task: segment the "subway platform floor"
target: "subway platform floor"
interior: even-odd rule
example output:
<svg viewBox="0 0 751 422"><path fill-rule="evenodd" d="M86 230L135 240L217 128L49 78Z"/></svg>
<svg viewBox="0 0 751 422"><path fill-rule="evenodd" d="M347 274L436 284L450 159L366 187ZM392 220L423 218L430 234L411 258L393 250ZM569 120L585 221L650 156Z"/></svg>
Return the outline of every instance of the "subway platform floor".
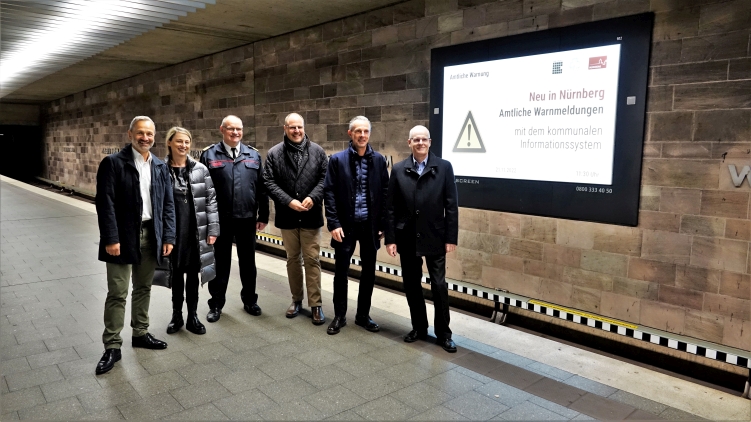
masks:
<svg viewBox="0 0 751 422"><path fill-rule="evenodd" d="M244 312L239 298L240 280L234 261L226 306L220 321L212 324L205 322L207 289L200 290L199 314L207 329L205 336L194 335L183 329L172 336L165 333L171 314L170 290L154 286L150 309L150 332L169 343L167 350L155 351L130 347L131 328L123 329L123 359L107 374L95 376L94 369L103 349L101 342L103 304L106 294L105 265L96 260L98 237L96 213L91 204L46 191L3 177L0 182L0 370L0 419L67 419L333 420L751 420L751 402L723 392L452 311L452 328L459 351L452 355L430 342L404 343L401 338L410 329L408 308L404 296L376 288L371 315L383 328L372 334L353 324L358 283L350 282L348 324L337 336L326 335L326 328L333 315L331 273L323 273L323 294L327 325L313 326L307 314L289 320L283 315L290 301L284 261L259 253L257 257L259 302L264 314L256 318Z"/></svg>

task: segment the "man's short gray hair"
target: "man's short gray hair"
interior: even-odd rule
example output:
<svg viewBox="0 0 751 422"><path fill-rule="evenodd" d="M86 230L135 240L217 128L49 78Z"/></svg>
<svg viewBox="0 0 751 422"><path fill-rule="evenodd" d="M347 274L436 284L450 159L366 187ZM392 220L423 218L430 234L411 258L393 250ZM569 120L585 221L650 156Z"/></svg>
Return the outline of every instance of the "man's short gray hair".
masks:
<svg viewBox="0 0 751 422"><path fill-rule="evenodd" d="M135 116L131 122L128 131L132 131L135 125L138 121L146 121L150 122L155 128L155 124L151 118L147 116Z"/></svg>
<svg viewBox="0 0 751 422"><path fill-rule="evenodd" d="M363 121L368 123L369 127L369 131L372 131L372 125L368 118L360 115L355 117L350 120L349 125L349 130L351 131L357 121Z"/></svg>
<svg viewBox="0 0 751 422"><path fill-rule="evenodd" d="M227 115L229 116L225 116L221 122L221 126L226 128L226 124L225 124L228 119L233 118L239 120L241 123L242 125L242 120L238 117L234 115Z"/></svg>
<svg viewBox="0 0 751 422"><path fill-rule="evenodd" d="M427 138L430 138L430 133L429 131L425 126L421 125L416 125L410 130L409 135L409 139L412 139L413 137L414 132L418 130L423 130L426 132L427 136Z"/></svg>
<svg viewBox="0 0 751 422"><path fill-rule="evenodd" d="M284 120L284 124L285 126L287 125L290 118L294 117L298 117L303 123L303 127L304 125L304 118L299 114L294 112L287 115Z"/></svg>

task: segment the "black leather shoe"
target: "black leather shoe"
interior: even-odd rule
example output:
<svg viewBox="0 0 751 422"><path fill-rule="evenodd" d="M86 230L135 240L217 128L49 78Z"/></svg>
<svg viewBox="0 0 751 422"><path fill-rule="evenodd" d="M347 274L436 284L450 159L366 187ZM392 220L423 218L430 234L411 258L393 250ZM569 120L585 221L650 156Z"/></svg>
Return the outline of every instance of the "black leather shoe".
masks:
<svg viewBox="0 0 751 422"><path fill-rule="evenodd" d="M172 319L168 325L167 330L167 334L171 334L175 333L180 330L180 329L184 324L184 322L181 311L173 311Z"/></svg>
<svg viewBox="0 0 751 422"><path fill-rule="evenodd" d="M288 318L292 318L297 317L302 307L300 302L293 302L289 307L286 312L286 317Z"/></svg>
<svg viewBox="0 0 751 422"><path fill-rule="evenodd" d="M195 313L189 313L185 327L191 333L200 335L206 333L206 329L204 325L200 321Z"/></svg>
<svg viewBox="0 0 751 422"><path fill-rule="evenodd" d="M368 331L373 332L378 332L380 329L379 325L372 320L369 316L362 317L356 316L355 320L355 324L364 328Z"/></svg>
<svg viewBox="0 0 751 422"><path fill-rule="evenodd" d="M96 367L96 374L98 375L103 374L111 370L116 362L121 360L121 350L119 349L109 348L111 349L106 349L98 363Z"/></svg>
<svg viewBox="0 0 751 422"><path fill-rule="evenodd" d="M163 341L159 340L154 337L149 333L139 337L132 337L132 347L151 349L167 349L167 343Z"/></svg>
<svg viewBox="0 0 751 422"><path fill-rule="evenodd" d="M458 351L454 342L451 338L446 338L448 339L437 339L436 344L440 345L444 350L450 353L455 353Z"/></svg>
<svg viewBox="0 0 751 422"><path fill-rule="evenodd" d="M255 303L251 305L244 305L244 310L248 313L254 316L259 316L263 313L262 312L261 308L259 307L257 303Z"/></svg>
<svg viewBox="0 0 751 422"><path fill-rule="evenodd" d="M312 323L315 325L321 325L325 323L325 316L322 310L322 306L311 307L312 319Z"/></svg>
<svg viewBox="0 0 751 422"><path fill-rule="evenodd" d="M418 340L425 340L427 337L427 332L418 333L416 330L411 330L404 338L404 342L410 343L414 342Z"/></svg>
<svg viewBox="0 0 751 422"><path fill-rule="evenodd" d="M218 308L211 308L207 315L207 321L211 323L218 321L220 319L222 312L222 310Z"/></svg>
<svg viewBox="0 0 751 422"><path fill-rule="evenodd" d="M335 317L327 329L327 334L332 335L338 334L339 333L341 328L347 325L346 321L346 317L342 317L336 316Z"/></svg>

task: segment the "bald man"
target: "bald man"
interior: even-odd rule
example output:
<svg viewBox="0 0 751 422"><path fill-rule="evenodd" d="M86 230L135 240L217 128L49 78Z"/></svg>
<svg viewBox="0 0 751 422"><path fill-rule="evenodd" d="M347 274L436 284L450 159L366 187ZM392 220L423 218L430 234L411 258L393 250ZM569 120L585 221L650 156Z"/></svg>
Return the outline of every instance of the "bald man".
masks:
<svg viewBox="0 0 751 422"><path fill-rule="evenodd" d="M323 220L322 210L324 181L328 164L326 153L320 146L311 141L305 133L304 118L295 112L285 117L283 140L268 151L264 171L264 181L269 195L275 204L275 226L281 230L283 241L287 256L287 270L292 302L286 312L286 318L295 318L301 310L304 291L303 286L303 268L308 304L311 309L312 324L321 326L325 321L321 297L320 243Z"/></svg>

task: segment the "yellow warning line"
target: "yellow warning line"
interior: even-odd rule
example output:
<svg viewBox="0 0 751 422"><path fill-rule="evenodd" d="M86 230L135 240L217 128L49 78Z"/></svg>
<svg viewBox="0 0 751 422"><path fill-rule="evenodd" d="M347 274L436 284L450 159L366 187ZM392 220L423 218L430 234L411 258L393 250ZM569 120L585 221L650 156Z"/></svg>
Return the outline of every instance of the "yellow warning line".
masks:
<svg viewBox="0 0 751 422"><path fill-rule="evenodd" d="M588 313L552 304L533 299L528 301L530 303L565 312L583 317L590 319L597 320L611 324L613 324L636 330L639 326L622 321L601 316Z"/></svg>

